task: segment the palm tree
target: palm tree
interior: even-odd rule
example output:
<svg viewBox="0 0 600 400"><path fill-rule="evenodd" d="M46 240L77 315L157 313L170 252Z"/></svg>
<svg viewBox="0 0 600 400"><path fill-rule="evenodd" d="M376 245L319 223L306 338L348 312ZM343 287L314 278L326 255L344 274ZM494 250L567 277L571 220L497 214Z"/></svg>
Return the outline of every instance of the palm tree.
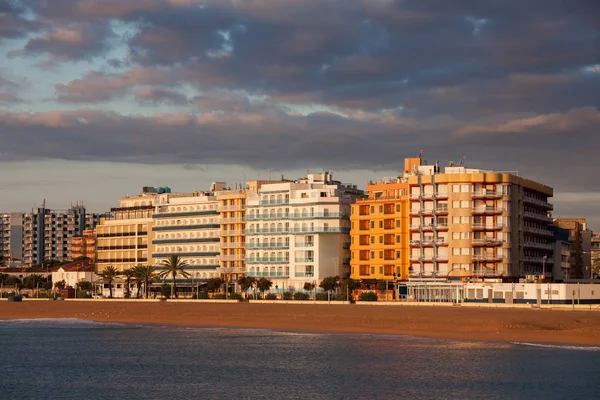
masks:
<svg viewBox="0 0 600 400"><path fill-rule="evenodd" d="M114 282L115 278L119 276L120 275L119 273L114 266L106 266L108 267L104 268L102 272L98 274L98 276L109 284L109 298L112 298L112 283Z"/></svg>
<svg viewBox="0 0 600 400"><path fill-rule="evenodd" d="M138 287L138 295L139 293L139 288L143 282L144 286L144 298L148 298L148 291L149 283L155 280L157 276L156 277L155 267L150 265L146 265L142 266L138 266L134 268L135 274L135 278L136 282L139 286Z"/></svg>
<svg viewBox="0 0 600 400"><path fill-rule="evenodd" d="M169 277L170 274L172 276L171 293L171 298L176 297L176 288L175 279L178 274L184 276L182 277L187 278L191 275L184 269L189 265L181 259L179 255L171 255L168 259L164 260L161 264L165 269L158 274L159 277L163 279Z"/></svg>
<svg viewBox="0 0 600 400"><path fill-rule="evenodd" d="M122 271L122 274L125 278L125 297L127 298L131 297L131 293L130 286L131 281L134 276L134 270L130 268L131 269L126 269Z"/></svg>

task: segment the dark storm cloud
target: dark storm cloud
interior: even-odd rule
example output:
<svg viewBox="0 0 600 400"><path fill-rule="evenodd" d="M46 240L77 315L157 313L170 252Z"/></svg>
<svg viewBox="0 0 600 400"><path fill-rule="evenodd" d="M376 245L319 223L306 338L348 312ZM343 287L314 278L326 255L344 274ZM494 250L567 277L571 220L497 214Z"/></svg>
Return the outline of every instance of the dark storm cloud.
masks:
<svg viewBox="0 0 600 400"><path fill-rule="evenodd" d="M25 36L28 33L39 29L41 25L39 22L27 20L24 15L27 9L18 2L13 0L0 0L0 40L10 38L17 38Z"/></svg>

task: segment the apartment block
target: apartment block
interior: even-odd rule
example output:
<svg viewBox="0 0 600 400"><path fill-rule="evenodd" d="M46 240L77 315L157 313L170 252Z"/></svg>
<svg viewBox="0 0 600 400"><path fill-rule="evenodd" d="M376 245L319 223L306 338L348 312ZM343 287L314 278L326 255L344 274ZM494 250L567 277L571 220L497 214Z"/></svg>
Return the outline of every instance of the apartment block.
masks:
<svg viewBox="0 0 600 400"><path fill-rule="evenodd" d="M236 187L232 190L226 190L217 192L216 196L219 203L220 225L220 246L219 273L223 274L224 278L234 282L243 275L245 262L245 236L244 231L245 227L246 199L247 193L246 189Z"/></svg>
<svg viewBox="0 0 600 400"><path fill-rule="evenodd" d="M399 178L389 178L367 183L368 198L358 198L356 204L352 204L351 225L351 279L360 280L364 284L371 284L383 280L390 283L396 280L407 280L409 276L409 231L408 202L409 186L406 180Z"/></svg>
<svg viewBox="0 0 600 400"><path fill-rule="evenodd" d="M124 197L120 199L119 206L111 209L111 215L102 219L100 223L96 228L96 263L98 272L102 272L107 266L114 266L119 272L140 265L147 265L151 261L148 254L149 240L149 233L152 229L154 208L153 201L157 195L170 189L162 188L145 187L142 193L134 197Z"/></svg>
<svg viewBox="0 0 600 400"><path fill-rule="evenodd" d="M211 190L206 192L178 193L167 193L158 195L154 200L154 209L151 241L152 245L152 259L151 264L158 266L171 255L178 255L189 265L186 269L194 280L203 280L220 276L219 272L220 238L220 225L219 202L215 194L216 191L225 189L225 183L213 183Z"/></svg>
<svg viewBox="0 0 600 400"><path fill-rule="evenodd" d="M592 231L588 228L586 218L557 218L553 220L553 225L559 227L568 231L569 239L571 246L571 278L580 279L589 279L592 275Z"/></svg>
<svg viewBox="0 0 600 400"><path fill-rule="evenodd" d="M56 210L48 209L44 206L36 208L30 213L13 213L0 215L0 255L5 259L21 260L25 266L40 265L46 260L68 261L73 259L71 241L74 236L80 236L85 229L93 229L103 214L87 214L84 205L78 204L66 210Z"/></svg>
<svg viewBox="0 0 600 400"><path fill-rule="evenodd" d="M94 229L87 229L79 236L73 236L71 239L71 259L74 260L80 258L86 258L91 260L95 260L96 254L96 233Z"/></svg>
<svg viewBox="0 0 600 400"><path fill-rule="evenodd" d="M245 219L246 249L245 274L254 277L265 277L273 280L273 287L301 290L306 282L318 282L328 276L340 276L341 279L350 277L350 214L351 206L362 192L350 185L344 185L332 179L331 173L326 172L319 174L308 174L306 178L290 181L262 185L258 191L248 190Z"/></svg>

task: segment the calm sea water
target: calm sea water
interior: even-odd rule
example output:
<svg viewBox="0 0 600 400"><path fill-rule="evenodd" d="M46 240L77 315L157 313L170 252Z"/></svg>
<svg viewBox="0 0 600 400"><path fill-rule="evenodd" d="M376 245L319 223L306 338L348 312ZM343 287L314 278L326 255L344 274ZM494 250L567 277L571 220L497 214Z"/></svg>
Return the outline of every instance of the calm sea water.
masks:
<svg viewBox="0 0 600 400"><path fill-rule="evenodd" d="M484 342L471 342L391 336L277 332L266 330L220 329L140 326L97 323L73 320L0 321L0 398L5 399L362 399L481 399L600 399L600 348L560 347Z"/></svg>

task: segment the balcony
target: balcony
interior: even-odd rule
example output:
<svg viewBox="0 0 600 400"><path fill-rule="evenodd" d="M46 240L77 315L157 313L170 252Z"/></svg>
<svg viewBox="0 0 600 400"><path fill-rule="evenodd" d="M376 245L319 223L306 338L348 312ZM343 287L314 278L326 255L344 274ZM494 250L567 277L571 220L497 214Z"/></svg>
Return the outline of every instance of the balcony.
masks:
<svg viewBox="0 0 600 400"><path fill-rule="evenodd" d="M551 244L532 242L524 241L523 243L523 247L540 249L547 250L553 250L554 246Z"/></svg>
<svg viewBox="0 0 600 400"><path fill-rule="evenodd" d="M289 199L280 199L276 200L262 200L258 203L263 206L266 205L289 205Z"/></svg>
<svg viewBox="0 0 600 400"><path fill-rule="evenodd" d="M448 208L447 206L445 207L437 207L435 210L435 214L438 215L444 215L448 214Z"/></svg>
<svg viewBox="0 0 600 400"><path fill-rule="evenodd" d="M289 273L285 272L259 272L247 271L244 273L246 276L255 277L280 278L289 277Z"/></svg>
<svg viewBox="0 0 600 400"><path fill-rule="evenodd" d="M522 229L527 232L532 233L543 236L550 237L554 237L554 236L553 232L547 229L544 229L529 227L526 226Z"/></svg>
<svg viewBox="0 0 600 400"><path fill-rule="evenodd" d="M448 246L448 242L447 239L436 239L435 241L435 245L438 246Z"/></svg>
<svg viewBox="0 0 600 400"><path fill-rule="evenodd" d="M242 230L221 230L220 233L221 236L240 236L244 234L244 231Z"/></svg>
<svg viewBox="0 0 600 400"><path fill-rule="evenodd" d="M420 211L422 210L418 209L411 209L409 213L412 216L416 216L420 215Z"/></svg>
<svg viewBox="0 0 600 400"><path fill-rule="evenodd" d="M252 214L248 215L248 214L243 218L247 221L260 220L272 220L283 219L287 219L291 216L290 215L289 213L275 213L271 214Z"/></svg>
<svg viewBox="0 0 600 400"><path fill-rule="evenodd" d="M554 263L553 259L549 257L544 261L543 257L538 257L524 256L523 258L523 262L528 263L540 264L541 266L542 264L549 265L553 265Z"/></svg>
<svg viewBox="0 0 600 400"><path fill-rule="evenodd" d="M420 224L413 224L415 225L410 225L409 228L410 231L419 231L421 226Z"/></svg>
<svg viewBox="0 0 600 400"><path fill-rule="evenodd" d="M415 262L420 262L421 260L421 255L419 254L420 255L415 255L411 254L410 257L410 261Z"/></svg>
<svg viewBox="0 0 600 400"><path fill-rule="evenodd" d="M523 218L539 221L550 224L552 222L552 218L547 216L548 215L535 213L534 212L524 211L523 214Z"/></svg>
<svg viewBox="0 0 600 400"><path fill-rule="evenodd" d="M295 245L295 247L314 247L314 242L296 242Z"/></svg>
<svg viewBox="0 0 600 400"><path fill-rule="evenodd" d="M244 242L221 242L220 245L220 247L224 249L235 248L240 248L244 247Z"/></svg>
<svg viewBox="0 0 600 400"><path fill-rule="evenodd" d="M409 198L411 201L420 200L421 196L420 192L419 194L413 194L415 193L411 194Z"/></svg>
<svg viewBox="0 0 600 400"><path fill-rule="evenodd" d="M502 261L502 257L497 255L491 254L473 254L472 259L473 262L480 262L493 263Z"/></svg>
<svg viewBox="0 0 600 400"><path fill-rule="evenodd" d="M260 229L248 229L244 230L245 234L279 234L288 233L292 230L288 228L264 228Z"/></svg>
<svg viewBox="0 0 600 400"><path fill-rule="evenodd" d="M432 200L434 197L434 193L423 193L420 195L420 199L425 200Z"/></svg>
<svg viewBox="0 0 600 400"><path fill-rule="evenodd" d="M437 192L436 194L435 192L434 198L439 200L448 199L448 193L446 192Z"/></svg>
<svg viewBox="0 0 600 400"><path fill-rule="evenodd" d="M289 219L297 220L306 219L349 219L349 215L345 213L333 213L304 213L296 214L298 213L289 214Z"/></svg>
<svg viewBox="0 0 600 400"><path fill-rule="evenodd" d="M487 247L496 246L501 246L504 242L501 240L494 238L487 238L483 239L473 239L472 241L472 245L475 246L483 246Z"/></svg>
<svg viewBox="0 0 600 400"><path fill-rule="evenodd" d="M279 242L275 243L245 243L245 248L248 249L284 249L289 248L289 243L285 242Z"/></svg>
<svg viewBox="0 0 600 400"><path fill-rule="evenodd" d="M337 233L350 234L350 228L346 227L307 227L305 228L290 228L288 232L297 234L300 233L316 233L314 234L323 233Z"/></svg>
<svg viewBox="0 0 600 400"><path fill-rule="evenodd" d="M246 257L245 262L249 264L258 263L265 264L288 263L290 259L283 258L272 257L274 258L265 257L263 258L247 258Z"/></svg>
<svg viewBox="0 0 600 400"><path fill-rule="evenodd" d="M501 214L504 210L501 208L485 206L481 207L476 207L472 209L472 213L475 215L490 215Z"/></svg>
<svg viewBox="0 0 600 400"><path fill-rule="evenodd" d="M479 223L473 223L471 228L475 231L490 231L501 230L504 226L505 225L499 224L493 224L485 223L487 224Z"/></svg>
<svg viewBox="0 0 600 400"><path fill-rule="evenodd" d="M307 277L314 277L314 272L295 272L294 276L298 278Z"/></svg>
<svg viewBox="0 0 600 400"><path fill-rule="evenodd" d="M237 254L235 255L222 255L220 258L221 261L244 261L244 255L242 254Z"/></svg>
<svg viewBox="0 0 600 400"><path fill-rule="evenodd" d="M483 190L481 191L474 191L472 194L472 198L475 199L499 199L503 197L505 195L501 192L500 192L489 190Z"/></svg>
<svg viewBox="0 0 600 400"><path fill-rule="evenodd" d="M554 208L553 204L550 203L546 201L541 200L528 196L524 196L523 198L523 202L541 207L547 210L553 210Z"/></svg>
<svg viewBox="0 0 600 400"><path fill-rule="evenodd" d="M421 225L421 230L424 231L429 231L433 230L434 226L435 225L429 224L423 224L425 225Z"/></svg>
<svg viewBox="0 0 600 400"><path fill-rule="evenodd" d="M227 206L221 206L219 209L219 210L224 212L241 211L245 209L245 206L243 205L229 205Z"/></svg>
<svg viewBox="0 0 600 400"><path fill-rule="evenodd" d="M448 230L448 224L446 223L436 223L435 225L435 229L438 230Z"/></svg>
<svg viewBox="0 0 600 400"><path fill-rule="evenodd" d="M314 263L314 258L312 257L308 258L295 258L295 262L298 263Z"/></svg>
<svg viewBox="0 0 600 400"><path fill-rule="evenodd" d="M434 213L434 209L432 208L425 208L420 211L420 215L433 215Z"/></svg>
<svg viewBox="0 0 600 400"><path fill-rule="evenodd" d="M238 223L243 223L244 221L244 219L240 217L236 217L238 218L222 218L220 222L222 223L220 224Z"/></svg>

